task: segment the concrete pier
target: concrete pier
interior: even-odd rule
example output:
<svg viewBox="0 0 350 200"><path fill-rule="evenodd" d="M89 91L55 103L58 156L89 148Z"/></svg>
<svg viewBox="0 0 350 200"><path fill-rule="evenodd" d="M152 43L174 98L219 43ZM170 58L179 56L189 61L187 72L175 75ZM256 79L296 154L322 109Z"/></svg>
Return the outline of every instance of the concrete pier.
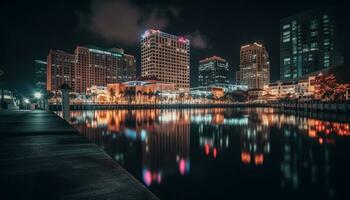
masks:
<svg viewBox="0 0 350 200"><path fill-rule="evenodd" d="M0 111L0 190L2 199L113 199L121 199L126 200L131 199L154 200L158 198L114 161L105 153L94 144L90 142L73 128L68 123L51 112L43 111Z"/></svg>

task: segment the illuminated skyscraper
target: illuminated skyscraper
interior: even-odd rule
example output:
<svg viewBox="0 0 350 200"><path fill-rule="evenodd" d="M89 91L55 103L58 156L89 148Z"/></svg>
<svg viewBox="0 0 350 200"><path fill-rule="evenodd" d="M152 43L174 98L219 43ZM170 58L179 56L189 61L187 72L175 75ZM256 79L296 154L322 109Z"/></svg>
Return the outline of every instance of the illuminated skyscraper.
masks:
<svg viewBox="0 0 350 200"><path fill-rule="evenodd" d="M149 77L156 78L166 83L172 83L176 84L176 89L181 89L188 90L190 86L190 41L184 37L180 37L164 33L158 30L148 30L142 35L141 44L141 75L144 77Z"/></svg>
<svg viewBox="0 0 350 200"><path fill-rule="evenodd" d="M74 75L75 65L75 55L58 50L50 50L49 54L47 58L47 90L50 91L54 90L58 90L62 84L67 84L72 88L74 88L75 84L74 78L75 74Z"/></svg>
<svg viewBox="0 0 350 200"><path fill-rule="evenodd" d="M35 65L35 85L36 89L38 89L44 91L47 89L46 83L47 81L47 62L43 60L36 60L34 61Z"/></svg>
<svg viewBox="0 0 350 200"><path fill-rule="evenodd" d="M120 52L113 50L104 50L100 48L94 47L84 47L78 46L75 51L77 59L75 74L75 92L86 92L86 89L94 85L101 86L105 86L109 83L117 83L116 73L118 64L120 67L122 64L122 55Z"/></svg>
<svg viewBox="0 0 350 200"><path fill-rule="evenodd" d="M228 77L229 69L228 62L224 59L220 57L216 56L211 56L213 57L206 58L199 61L199 86L207 86L219 83L227 83L229 82Z"/></svg>
<svg viewBox="0 0 350 200"><path fill-rule="evenodd" d="M117 82L124 82L129 81L136 80L136 60L134 56L129 54L125 54L123 49L117 49L123 56L121 65L119 66L117 66Z"/></svg>
<svg viewBox="0 0 350 200"><path fill-rule="evenodd" d="M270 79L270 70L269 57L268 53L263 45L256 43L241 46L240 55L240 70L236 74L236 80L241 84L247 85L249 89L253 89L257 88L262 89L269 83Z"/></svg>
<svg viewBox="0 0 350 200"><path fill-rule="evenodd" d="M281 80L289 80L296 79L304 75L329 67L343 64L343 58L340 50L339 33L337 30L334 11L330 10L315 10L297 14L280 20L280 76Z"/></svg>

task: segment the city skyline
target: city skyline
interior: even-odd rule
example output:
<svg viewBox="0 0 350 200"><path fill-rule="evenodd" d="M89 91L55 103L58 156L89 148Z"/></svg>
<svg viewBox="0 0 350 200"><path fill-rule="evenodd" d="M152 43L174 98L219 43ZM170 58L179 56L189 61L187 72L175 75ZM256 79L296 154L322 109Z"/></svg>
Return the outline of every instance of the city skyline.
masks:
<svg viewBox="0 0 350 200"><path fill-rule="evenodd" d="M286 0L282 1L240 0L233 1L163 0L64 0L39 1L12 0L1 3L0 22L0 144L2 152L0 156L0 190L2 199L118 199L129 200L199 199L203 200L222 199L308 199L327 200L350 199L350 192L346 186L350 176L350 112L350 14L345 0Z"/></svg>
<svg viewBox="0 0 350 200"><path fill-rule="evenodd" d="M222 55L230 64L229 80L233 82L239 63L239 46L256 41L263 43L266 47L270 55L271 69L271 81L279 80L280 71L279 60L279 20L297 13L320 7L337 6L340 15L347 15L338 2L326 2L315 4L311 2L296 6L291 2L285 2L289 6L288 10L283 8L281 4L266 3L261 9L253 8L252 15L240 20L239 16L243 11L230 15L224 12L231 9L236 11L249 6L239 1L236 6L225 3L213 5L217 8L223 8L216 18L223 18L223 21L216 23L212 15L208 15L203 21L198 19L206 14L198 11L195 17L190 19L190 11L197 5L193 2L185 6L170 1L163 3L149 1L139 5L137 1L121 1L126 5L136 8L140 17L152 22L143 23L150 26L136 29L135 34L140 38L142 32L151 26L158 26L163 31L177 35L187 35L191 41L191 87L198 85L198 63L199 59L213 55ZM84 17L90 16L89 23L98 10L94 8L96 2L92 1L67 4L60 2L51 6L44 4L27 5L17 1L5 5L6 10L12 10L12 13L3 13L7 19L24 8L32 8L26 14L35 18L38 23L54 20L53 30L46 32L39 29L35 29L38 25L31 27L25 35L10 35L10 30L20 30L26 28L18 16L13 18L13 24L2 21L4 29L2 38L10 38L4 41L5 46L0 65L5 72L3 79L6 87L29 93L35 91L33 78L15 74L20 69L26 74L34 74L34 60L44 58L49 49L61 49L70 52L78 45L94 45L107 48L116 46L124 48L128 52L136 57L137 65L137 74L140 75L140 47L139 42L134 42L121 37L108 40L105 35L91 31L82 24ZM163 12L155 13L156 17L141 14L145 6L151 11L157 8ZM66 9L68 17L62 16L61 20L54 15L62 6ZM261 14L263 9L275 10L279 8L275 14L269 13L259 19L253 18ZM16 60L13 56L14 52L25 53L22 60ZM54 30L63 27L67 28L67 32ZM20 48L10 47L17 41ZM38 11L42 11L48 14L45 18ZM211 6L204 6L203 10L209 10ZM223 31L215 32L220 26ZM19 9L18 4L23 4L23 8ZM162 25L164 18L167 25ZM343 53L348 56L348 49ZM69 18L74 20L64 21Z"/></svg>

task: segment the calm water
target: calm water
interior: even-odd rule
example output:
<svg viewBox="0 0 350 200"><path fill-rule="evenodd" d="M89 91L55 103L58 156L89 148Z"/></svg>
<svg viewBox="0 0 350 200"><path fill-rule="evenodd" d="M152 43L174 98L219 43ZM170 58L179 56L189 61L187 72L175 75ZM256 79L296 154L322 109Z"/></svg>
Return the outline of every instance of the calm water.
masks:
<svg viewBox="0 0 350 200"><path fill-rule="evenodd" d="M350 199L350 155L350 131L348 123L333 122L283 113L276 110L263 108L265 109L206 109L182 110L133 110L85 111L71 112L71 123L83 134L98 145L161 199L292 199Z"/></svg>

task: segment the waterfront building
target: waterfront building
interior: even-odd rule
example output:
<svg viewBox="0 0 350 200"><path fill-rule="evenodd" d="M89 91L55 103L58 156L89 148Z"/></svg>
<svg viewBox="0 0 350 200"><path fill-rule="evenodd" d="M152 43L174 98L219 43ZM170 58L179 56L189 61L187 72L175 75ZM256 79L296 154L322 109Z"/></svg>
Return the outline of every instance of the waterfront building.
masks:
<svg viewBox="0 0 350 200"><path fill-rule="evenodd" d="M120 82L131 81L136 79L136 60L134 56L129 54L123 54L123 65L122 67L117 69L117 81Z"/></svg>
<svg viewBox="0 0 350 200"><path fill-rule="evenodd" d="M257 101L264 100L264 96L266 95L266 91L264 89L256 88L252 88L254 89L250 89L246 92L248 92L248 94L250 101Z"/></svg>
<svg viewBox="0 0 350 200"><path fill-rule="evenodd" d="M98 85L103 86L109 83L113 83L117 82L117 66L122 66L122 55L119 51L111 49L112 50L105 50L100 48L94 47L86 47L78 46L75 51L76 57L75 80L75 84L74 91L81 93L86 92L86 89L94 85Z"/></svg>
<svg viewBox="0 0 350 200"><path fill-rule="evenodd" d="M35 67L35 85L36 89L42 91L46 91L47 87L46 85L47 79L47 62L43 60L36 60L34 61Z"/></svg>
<svg viewBox="0 0 350 200"><path fill-rule="evenodd" d="M111 101L121 101L126 100L130 101L132 100L138 103L141 103L150 101L156 97L161 95L168 94L173 94L175 90L175 84L171 83L165 83L161 81L152 79L143 78L139 80L131 81L120 83L113 83L107 85L107 92L110 98L108 99Z"/></svg>
<svg viewBox="0 0 350 200"><path fill-rule="evenodd" d="M86 93L88 89L94 86L105 86L109 83L113 83L134 80L136 77L136 61L134 56L127 54L125 54L123 49L116 48L108 49L103 49L98 47L88 46L78 46L75 51L75 54L70 54L59 50L55 51L51 50L48 57L48 70L47 81L48 83L47 90L58 90L63 83L67 83L71 88L73 92L82 93Z"/></svg>
<svg viewBox="0 0 350 200"><path fill-rule="evenodd" d="M315 80L316 76L312 76L304 77L298 80L292 81L279 81L272 83L269 84L264 87L265 92L273 97L274 100L279 99L286 98L291 99L295 99L297 98L301 100L307 100L311 99L315 97Z"/></svg>
<svg viewBox="0 0 350 200"><path fill-rule="evenodd" d="M122 55L121 62L118 62L117 71L117 82L122 82L131 81L136 79L136 60L134 56L129 54L126 54L122 48L113 48L109 50L112 51L120 53Z"/></svg>
<svg viewBox="0 0 350 200"><path fill-rule="evenodd" d="M247 91L248 89L249 88L245 85L230 84L222 83L216 83L218 84L214 84L206 86L202 86L190 88L190 93L192 96L203 97L207 97L212 95L217 98L224 96L224 94L229 93L240 91Z"/></svg>
<svg viewBox="0 0 350 200"><path fill-rule="evenodd" d="M142 35L141 44L141 73L142 77L156 78L161 81L165 83L170 83L175 84L177 90L189 90L190 84L190 41L183 37L176 36L162 32L158 30L148 30Z"/></svg>
<svg viewBox="0 0 350 200"><path fill-rule="evenodd" d="M254 89L256 88L263 89L265 85L269 83L270 79L270 72L269 56L267 51L263 45L255 42L256 43L241 46L240 53L240 68L236 75L236 79L240 85L241 84L247 85L249 89Z"/></svg>
<svg viewBox="0 0 350 200"><path fill-rule="evenodd" d="M228 84L229 82L228 76L229 72L229 67L228 62L224 59L218 56L211 56L213 57L206 58L199 61L199 86L207 86L220 83Z"/></svg>
<svg viewBox="0 0 350 200"><path fill-rule="evenodd" d="M306 74L334 66L343 64L343 59L340 45L338 28L336 24L335 14L333 10L313 10L294 15L283 19L280 22L280 80L291 80L299 78Z"/></svg>
<svg viewBox="0 0 350 200"><path fill-rule="evenodd" d="M48 55L47 58L47 89L48 91L52 91L59 90L60 86L64 84L68 84L71 88L75 88L75 60L76 58L74 54L72 54L59 50L50 50Z"/></svg>
<svg viewBox="0 0 350 200"><path fill-rule="evenodd" d="M212 86L203 86L201 87L195 87L190 89L190 92L189 92L192 97L198 97L207 98L211 96L215 98L219 98L224 96L224 89L220 87Z"/></svg>

